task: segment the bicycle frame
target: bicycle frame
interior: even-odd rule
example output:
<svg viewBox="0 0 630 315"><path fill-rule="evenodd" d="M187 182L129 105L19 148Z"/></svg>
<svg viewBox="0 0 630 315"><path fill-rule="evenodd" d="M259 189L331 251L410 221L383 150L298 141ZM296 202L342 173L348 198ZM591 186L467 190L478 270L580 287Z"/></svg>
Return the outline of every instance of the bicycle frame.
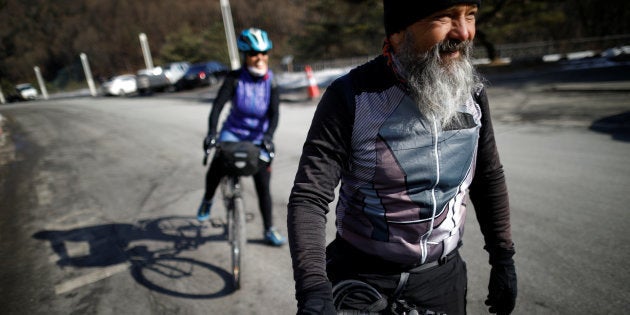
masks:
<svg viewBox="0 0 630 315"><path fill-rule="evenodd" d="M227 220L226 231L231 248L232 270L234 288L238 290L241 286L241 278L243 263L242 257L246 241L246 225L244 205L241 189L240 176L230 175L223 178L221 186L223 196L225 204Z"/></svg>
<svg viewBox="0 0 630 315"><path fill-rule="evenodd" d="M235 289L240 290L243 267L243 253L247 239L246 230L246 215L244 207L244 201L240 179L242 174L249 174L247 170L242 172L238 172L224 176L221 182L221 189L225 205L227 223L225 226L226 232L231 248L233 283ZM275 156L272 143L266 143L258 147L265 150L269 155L268 160L262 160L269 163ZM240 155L241 160L233 163L239 168L244 168L236 163L242 163L247 166ZM205 151L204 160L204 166L206 161L209 151ZM221 144L217 144L217 150L221 150ZM257 152L257 158L261 157Z"/></svg>

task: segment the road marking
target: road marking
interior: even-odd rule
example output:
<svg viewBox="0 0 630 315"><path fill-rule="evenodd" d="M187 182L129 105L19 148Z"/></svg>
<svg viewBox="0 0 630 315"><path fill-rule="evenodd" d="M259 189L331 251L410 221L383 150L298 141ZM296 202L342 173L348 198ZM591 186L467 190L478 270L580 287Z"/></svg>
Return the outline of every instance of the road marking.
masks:
<svg viewBox="0 0 630 315"><path fill-rule="evenodd" d="M90 253L90 246L88 242L82 242L64 241L64 246L66 250L67 257L77 257L88 256ZM57 262L60 258L58 254L53 254L49 259L50 262Z"/></svg>
<svg viewBox="0 0 630 315"><path fill-rule="evenodd" d="M89 284L94 283L114 275L121 272L126 271L131 265L130 263L126 262L100 269L97 271L81 276L69 280L65 282L55 286L55 293L59 295L63 294Z"/></svg>
<svg viewBox="0 0 630 315"><path fill-rule="evenodd" d="M100 212L100 209L90 208L85 208L87 209L68 211L65 215L54 218L54 222L48 222L45 227L45 230L54 231L69 231L77 229L84 229L92 226L93 225L97 225L97 221L100 225L111 224L108 222L100 222L101 220L98 216L93 214ZM72 223L66 223L68 222L74 222Z"/></svg>

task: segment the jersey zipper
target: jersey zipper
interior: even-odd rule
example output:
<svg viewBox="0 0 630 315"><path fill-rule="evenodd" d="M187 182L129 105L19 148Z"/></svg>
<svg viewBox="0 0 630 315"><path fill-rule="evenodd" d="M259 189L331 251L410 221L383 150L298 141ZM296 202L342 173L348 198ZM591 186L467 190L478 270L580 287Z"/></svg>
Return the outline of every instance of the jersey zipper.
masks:
<svg viewBox="0 0 630 315"><path fill-rule="evenodd" d="M433 134L433 152L435 160L436 171L436 175L435 182L431 189L432 211L431 219L429 223L429 230L422 236L421 241L421 249L422 251L421 264L425 264L428 253L427 246L428 240L432 233L435 217L437 211L437 207L436 188L439 183L440 179L440 166L438 152L438 137L437 122L434 116L433 118L432 128Z"/></svg>

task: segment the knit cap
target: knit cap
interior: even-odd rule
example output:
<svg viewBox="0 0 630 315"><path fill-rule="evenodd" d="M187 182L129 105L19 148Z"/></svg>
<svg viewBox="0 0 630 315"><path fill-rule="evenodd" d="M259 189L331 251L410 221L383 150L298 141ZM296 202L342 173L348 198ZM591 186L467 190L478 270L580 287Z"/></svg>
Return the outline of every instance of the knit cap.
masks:
<svg viewBox="0 0 630 315"><path fill-rule="evenodd" d="M481 3L481 0L383 0L384 12L384 24L387 37L388 36L403 30L416 22L437 12L458 4L475 4L480 7Z"/></svg>

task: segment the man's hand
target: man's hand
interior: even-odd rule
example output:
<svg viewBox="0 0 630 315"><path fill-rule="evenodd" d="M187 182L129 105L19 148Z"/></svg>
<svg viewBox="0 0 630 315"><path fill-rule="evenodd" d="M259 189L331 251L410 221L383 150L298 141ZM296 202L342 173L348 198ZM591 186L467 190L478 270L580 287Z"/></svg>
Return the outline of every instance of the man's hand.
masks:
<svg viewBox="0 0 630 315"><path fill-rule="evenodd" d="M332 300L315 298L313 299L309 299L304 302L304 304L299 307L297 314L302 315L336 315L337 313L334 306Z"/></svg>
<svg viewBox="0 0 630 315"><path fill-rule="evenodd" d="M332 297L332 288L330 283L324 283L313 287L297 294L298 306L297 315L335 315L337 314Z"/></svg>
<svg viewBox="0 0 630 315"><path fill-rule="evenodd" d="M484 304L489 305L489 313L496 313L499 315L507 315L511 313L515 306L517 294L517 278L514 264L494 264L491 269L490 279L488 287L489 291L488 297Z"/></svg>

